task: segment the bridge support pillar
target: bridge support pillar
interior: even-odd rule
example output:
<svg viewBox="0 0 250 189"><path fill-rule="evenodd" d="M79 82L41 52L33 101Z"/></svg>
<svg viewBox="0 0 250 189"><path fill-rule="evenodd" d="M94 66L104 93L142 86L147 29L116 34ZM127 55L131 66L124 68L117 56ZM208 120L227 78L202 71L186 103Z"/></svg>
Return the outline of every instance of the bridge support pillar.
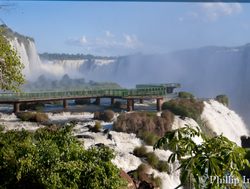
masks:
<svg viewBox="0 0 250 189"><path fill-rule="evenodd" d="M100 97L97 97L95 103L96 105L100 105Z"/></svg>
<svg viewBox="0 0 250 189"><path fill-rule="evenodd" d="M133 111L134 109L134 99L127 99L127 111Z"/></svg>
<svg viewBox="0 0 250 189"><path fill-rule="evenodd" d="M155 99L157 100L157 104L156 105L157 111L161 111L162 109L163 100L164 99L160 98Z"/></svg>
<svg viewBox="0 0 250 189"><path fill-rule="evenodd" d="M115 102L115 98L113 97L111 97L111 104L112 106Z"/></svg>
<svg viewBox="0 0 250 189"><path fill-rule="evenodd" d="M14 109L13 107L14 111L14 113L18 113L20 110L20 103L16 102L13 104Z"/></svg>
<svg viewBox="0 0 250 189"><path fill-rule="evenodd" d="M143 99L139 99L139 103L142 104L143 104Z"/></svg>
<svg viewBox="0 0 250 189"><path fill-rule="evenodd" d="M67 100L65 99L63 99L63 108L66 109L67 109L68 105Z"/></svg>

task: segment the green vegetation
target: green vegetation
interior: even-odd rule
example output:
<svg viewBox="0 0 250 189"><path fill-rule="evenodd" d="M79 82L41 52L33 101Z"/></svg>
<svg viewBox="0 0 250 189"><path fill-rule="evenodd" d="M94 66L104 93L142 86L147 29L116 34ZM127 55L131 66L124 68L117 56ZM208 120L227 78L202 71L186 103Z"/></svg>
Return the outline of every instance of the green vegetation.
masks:
<svg viewBox="0 0 250 189"><path fill-rule="evenodd" d="M37 122L42 123L47 122L49 119L47 114L46 113L36 112L19 112L18 114L17 112L17 117L23 121Z"/></svg>
<svg viewBox="0 0 250 189"><path fill-rule="evenodd" d="M5 36L6 34L6 29L2 27L0 29L0 90L9 90L17 92L20 91L18 87L24 83L24 77L22 74L22 70L24 67L17 53L9 43Z"/></svg>
<svg viewBox="0 0 250 189"><path fill-rule="evenodd" d="M25 36L11 30L7 25L3 24L1 25L0 26L0 30L2 30L4 36L8 38L8 39L12 39L13 40L15 38L17 38L19 43L21 43L26 44L27 42L27 40L34 41L34 39L30 37Z"/></svg>
<svg viewBox="0 0 250 189"><path fill-rule="evenodd" d="M133 154L138 157L145 157L147 153L147 148L144 146L139 146L141 147L137 147L133 150Z"/></svg>
<svg viewBox="0 0 250 189"><path fill-rule="evenodd" d="M188 117L193 119L197 121L199 119L204 107L204 105L202 101L200 101L192 99L173 99L169 101L163 103L162 108L164 110L168 110L175 114L175 115L179 115L183 117Z"/></svg>
<svg viewBox="0 0 250 189"><path fill-rule="evenodd" d="M94 59L98 59L111 60L115 59L116 57L99 56L96 56L88 54L87 55L81 54L72 54L60 53L62 54L56 53L42 53L44 54L39 54L39 55L42 59L51 60L77 60L88 59L90 61Z"/></svg>
<svg viewBox="0 0 250 189"><path fill-rule="evenodd" d="M149 164L150 165L154 168L157 168L158 162L159 164L159 159L155 154L154 152L150 152L146 154L146 157L147 161Z"/></svg>
<svg viewBox="0 0 250 189"><path fill-rule="evenodd" d="M98 121L96 121L94 127L90 129L92 132L100 132L102 128L102 126L100 122Z"/></svg>
<svg viewBox="0 0 250 189"><path fill-rule="evenodd" d="M218 95L218 97L217 95L215 99L219 102L226 106L230 105L229 104L229 98L225 95Z"/></svg>
<svg viewBox="0 0 250 189"><path fill-rule="evenodd" d="M121 113L117 119L113 126L113 129L119 132L135 133L137 136L144 140L146 144L151 145L153 145L159 138L157 137L163 136L167 131L171 130L172 124L174 120L174 116L171 112L167 111L169 112L163 112L160 118L158 115L157 117L156 113L146 112L135 112L127 114L125 113Z"/></svg>
<svg viewBox="0 0 250 189"><path fill-rule="evenodd" d="M101 120L102 120L106 122L111 122L113 119L115 114L114 113L112 110L106 110L103 112L95 112L94 115L94 119Z"/></svg>
<svg viewBox="0 0 250 189"><path fill-rule="evenodd" d="M170 166L169 168L169 163L166 161L164 161L160 160L157 165L157 170L159 170L161 172L167 172L169 175L171 173Z"/></svg>
<svg viewBox="0 0 250 189"><path fill-rule="evenodd" d="M0 132L0 188L20 188L31 189L35 188L39 189L46 188L63 188L108 189L118 189L123 184L124 184L119 175L120 171L117 167L112 164L111 160L114 156L113 151L107 147L95 147L85 150L79 141L71 135L72 126L68 126L55 129L48 128L40 129L35 132L29 132L24 130L20 131L8 131L5 133Z"/></svg>
<svg viewBox="0 0 250 189"><path fill-rule="evenodd" d="M138 137L144 141L146 145L150 145L152 146L158 141L160 137L153 133L148 131L142 131L140 132L139 130L138 135Z"/></svg>
<svg viewBox="0 0 250 189"><path fill-rule="evenodd" d="M98 89L119 89L121 88L118 84L110 82L98 82L92 81L86 82L84 78L73 79L71 78L66 74L59 80L54 80L50 79L44 75L40 75L36 81L32 82L30 82L22 86L22 89L25 91L59 91L68 90L66 91L73 90L79 90Z"/></svg>
<svg viewBox="0 0 250 189"><path fill-rule="evenodd" d="M159 160L159 159L154 152L147 152L147 148L144 146L140 146L142 147L136 147L133 152L134 155L141 158L145 159L150 166L155 169L156 169L161 172L168 172L166 173L170 174L170 168L168 162L166 161Z"/></svg>
<svg viewBox="0 0 250 189"><path fill-rule="evenodd" d="M186 92L182 91L178 93L178 97L180 98L189 99L194 99L194 95L188 92Z"/></svg>
<svg viewBox="0 0 250 189"><path fill-rule="evenodd" d="M246 151L241 147L237 146L237 144L231 141L225 137L221 135L210 138L201 133L198 127L194 129L189 126L167 132L156 144L153 148L163 148L169 150L173 152L167 161L172 163L178 160L180 164L180 168L182 172L181 177L180 175L181 184L179 187L187 184L188 183L197 189L204 188L214 189L221 188L233 188L235 185L227 185L226 183L210 182L210 177L218 176L219 178L223 178L224 176L229 174L233 177L239 179L240 182L238 186L242 188L242 178L239 171L250 165L247 159L245 159ZM202 137L203 141L201 144L197 144L193 141L193 137Z"/></svg>
<svg viewBox="0 0 250 189"><path fill-rule="evenodd" d="M133 178L134 182L136 182L139 187L137 188L154 188L161 187L162 183L161 178L159 177L154 177L154 175L152 174L148 174L149 170L149 166L146 164L143 163L138 166L137 170L130 173L129 173L132 178ZM148 187L145 187L145 184L146 182Z"/></svg>
<svg viewBox="0 0 250 189"><path fill-rule="evenodd" d="M147 173L145 174L147 174L149 170L150 167L146 164L143 163L139 165L137 169L138 179L142 179L143 178L143 174Z"/></svg>

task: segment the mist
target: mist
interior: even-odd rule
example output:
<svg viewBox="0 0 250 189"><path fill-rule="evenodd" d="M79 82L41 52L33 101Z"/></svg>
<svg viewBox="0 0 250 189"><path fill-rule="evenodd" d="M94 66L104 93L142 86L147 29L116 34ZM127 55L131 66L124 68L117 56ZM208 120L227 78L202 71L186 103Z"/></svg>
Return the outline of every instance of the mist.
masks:
<svg viewBox="0 0 250 189"><path fill-rule="evenodd" d="M87 78L99 81L111 81L116 82L125 87L131 88L140 83L173 83L177 82L181 84L181 90L188 91L201 98L213 98L220 94L226 94L230 100L230 107L242 115L246 123L250 124L250 119L248 116L250 109L250 104L248 99L250 95L250 87L248 84L250 80L250 70L249 66L250 58L250 45L244 45L244 46L232 48L222 47L205 47L197 49L184 50L166 54L144 55L140 54L123 57L117 60L115 64L105 66L105 67L82 69L82 73L87 74Z"/></svg>

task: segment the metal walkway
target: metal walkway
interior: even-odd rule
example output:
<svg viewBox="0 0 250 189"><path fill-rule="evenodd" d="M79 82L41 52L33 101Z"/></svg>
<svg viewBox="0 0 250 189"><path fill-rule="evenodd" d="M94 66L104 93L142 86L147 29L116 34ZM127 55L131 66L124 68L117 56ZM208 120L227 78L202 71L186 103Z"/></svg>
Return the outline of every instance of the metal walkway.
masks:
<svg viewBox="0 0 250 189"><path fill-rule="evenodd" d="M14 104L14 108L16 104L19 106L19 103L32 102L45 101L66 100L73 99L96 98L116 98L132 100L137 99L150 99L154 98L157 99L161 99L165 97L169 94L173 94L173 90L180 87L180 84L174 83L168 84L150 84L136 85L136 89L103 89L79 90L75 91L71 90L65 91L48 91L34 92L12 93L0 93L0 104ZM15 111L20 111L17 106Z"/></svg>

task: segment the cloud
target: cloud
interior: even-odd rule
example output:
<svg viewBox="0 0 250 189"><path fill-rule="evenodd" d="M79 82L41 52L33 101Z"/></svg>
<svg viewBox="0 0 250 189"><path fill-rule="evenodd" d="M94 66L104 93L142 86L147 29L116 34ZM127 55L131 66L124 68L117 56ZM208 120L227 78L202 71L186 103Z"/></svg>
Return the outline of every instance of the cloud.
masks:
<svg viewBox="0 0 250 189"><path fill-rule="evenodd" d="M87 44L88 44L88 40L87 40L86 36L82 36L79 38L69 38L66 42L66 44L76 46L81 46Z"/></svg>
<svg viewBox="0 0 250 189"><path fill-rule="evenodd" d="M66 42L67 45L82 47L86 53L87 50L89 54L90 53L97 53L99 52L104 53L108 53L117 51L117 52L126 54L127 53L131 53L134 51L139 51L142 46L143 46L141 42L140 42L135 34L129 34L115 35L111 32L107 30L104 35L93 38L87 37L84 34L82 37L76 38L69 38Z"/></svg>
<svg viewBox="0 0 250 189"><path fill-rule="evenodd" d="M106 30L105 33L106 36L109 37L114 37L114 34L112 33L108 30Z"/></svg>
<svg viewBox="0 0 250 189"><path fill-rule="evenodd" d="M140 43L136 36L137 35L132 35L124 34L125 43L124 44L125 47L134 49L138 47L139 45L140 47Z"/></svg>
<svg viewBox="0 0 250 189"><path fill-rule="evenodd" d="M241 12L242 12L242 6L238 3L226 3L218 2L216 3L203 3L199 6L201 6L201 12L204 12L207 19L211 21L214 21L221 17L226 16L237 14Z"/></svg>

